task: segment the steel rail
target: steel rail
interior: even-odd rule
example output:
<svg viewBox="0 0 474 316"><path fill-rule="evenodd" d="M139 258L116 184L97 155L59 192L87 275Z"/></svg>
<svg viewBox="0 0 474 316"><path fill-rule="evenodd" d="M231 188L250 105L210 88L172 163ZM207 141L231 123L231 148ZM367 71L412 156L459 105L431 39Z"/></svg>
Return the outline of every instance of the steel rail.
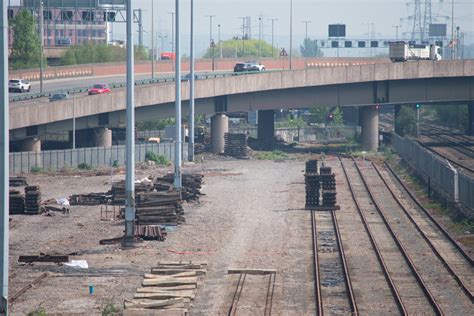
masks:
<svg viewBox="0 0 474 316"><path fill-rule="evenodd" d="M358 173L361 178L365 188L371 199L378 213L381 217L387 228L392 237L396 243L402 255L408 264L413 274L417 280L421 288L430 302L435 311L436 315L444 315L443 311L429 290L425 282L418 271L411 258L408 254L406 249L403 245L398 237L395 233L392 226L389 222L384 214L380 205L377 201L366 179L357 163L353 157L352 160Z"/></svg>
<svg viewBox="0 0 474 316"><path fill-rule="evenodd" d="M314 290L315 294L316 306L316 315L320 315L320 316L324 315L323 310L323 306L321 290L320 274L319 267L318 251L317 234L316 222L315 215L315 211L311 210L311 220L312 236L313 258L313 270L315 281Z"/></svg>

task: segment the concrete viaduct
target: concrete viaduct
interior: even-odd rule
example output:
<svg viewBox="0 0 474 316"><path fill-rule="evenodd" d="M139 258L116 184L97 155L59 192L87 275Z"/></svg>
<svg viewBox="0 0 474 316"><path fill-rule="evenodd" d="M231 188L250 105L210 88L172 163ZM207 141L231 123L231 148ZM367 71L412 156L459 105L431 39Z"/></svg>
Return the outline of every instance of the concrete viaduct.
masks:
<svg viewBox="0 0 474 316"><path fill-rule="evenodd" d="M196 114L207 114L259 110L259 138L265 139L273 136L274 126L273 111L279 109L294 109L321 106L333 106L358 107L360 112L361 135L363 148L367 150L377 150L378 138L378 111L375 105L435 104L461 103L470 105L470 122L472 127L474 120L474 60L418 61L400 63L387 63L321 68L311 68L300 70L267 72L200 80L196 80ZM106 146L111 143L111 132L108 127L125 127L125 89L115 89L111 94L92 96L80 96L63 101L51 102L37 100L20 104L12 103L10 113L10 139L21 141L23 150L28 151L40 150L41 146L37 137L42 134L72 131L72 118L76 116L76 127L78 131L93 131L93 133L84 133L82 136L96 141L91 146ZM146 120L173 117L175 95L173 82L136 86L136 120ZM186 115L189 92L189 82L182 82L183 114Z"/></svg>

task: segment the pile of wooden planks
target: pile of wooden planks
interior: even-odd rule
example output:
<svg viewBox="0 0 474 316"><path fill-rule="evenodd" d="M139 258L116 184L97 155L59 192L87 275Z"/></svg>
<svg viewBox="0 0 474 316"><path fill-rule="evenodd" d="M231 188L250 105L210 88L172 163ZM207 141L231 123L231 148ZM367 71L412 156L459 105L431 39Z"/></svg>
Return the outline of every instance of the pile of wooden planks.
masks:
<svg viewBox="0 0 474 316"><path fill-rule="evenodd" d="M136 225L177 225L184 222L184 212L182 206L182 202L180 193L176 191L172 191L168 192L150 192L138 194L136 206Z"/></svg>
<svg viewBox="0 0 474 316"><path fill-rule="evenodd" d="M224 138L225 142L224 149L224 155L237 158L244 159L248 157L247 138L246 134L230 133L225 133Z"/></svg>
<svg viewBox="0 0 474 316"><path fill-rule="evenodd" d="M133 311L137 312L151 309L156 310L163 310L163 314L175 312L180 312L185 316L191 307L201 280L205 276L207 263L179 262L163 262L151 269L151 274L145 274L141 289L138 288L132 300L125 300L124 305L124 315L133 315Z"/></svg>
<svg viewBox="0 0 474 316"><path fill-rule="evenodd" d="M37 215L40 213L41 197L41 193L39 187L40 186L29 186L25 187L25 213L29 215Z"/></svg>
<svg viewBox="0 0 474 316"><path fill-rule="evenodd" d="M12 187L19 187L28 186L28 184L26 180L26 177L21 176L17 176L15 177L10 177L9 180L9 186Z"/></svg>
<svg viewBox="0 0 474 316"><path fill-rule="evenodd" d="M110 198L111 197L106 194L108 193L92 193L88 194L79 194L70 196L69 199L71 205L85 205L92 206L96 205L107 204L107 203Z"/></svg>
<svg viewBox="0 0 474 316"><path fill-rule="evenodd" d="M19 191L15 190L10 190L9 193L9 214L16 215L24 214L25 212L25 198L23 194Z"/></svg>
<svg viewBox="0 0 474 316"><path fill-rule="evenodd" d="M202 195L201 190L203 182L203 174L193 174L187 173L182 175L182 197L186 202L193 201L198 201L200 196ZM169 191L173 190L174 174L170 173L162 177L158 177L155 181L154 186L157 192Z"/></svg>
<svg viewBox="0 0 474 316"><path fill-rule="evenodd" d="M126 194L126 186L125 179L121 181L113 184L111 190L107 193L112 196L112 203L117 205L121 205L125 204ZM136 196L140 193L153 191L153 182L151 181L145 181L147 182L135 183L135 192Z"/></svg>

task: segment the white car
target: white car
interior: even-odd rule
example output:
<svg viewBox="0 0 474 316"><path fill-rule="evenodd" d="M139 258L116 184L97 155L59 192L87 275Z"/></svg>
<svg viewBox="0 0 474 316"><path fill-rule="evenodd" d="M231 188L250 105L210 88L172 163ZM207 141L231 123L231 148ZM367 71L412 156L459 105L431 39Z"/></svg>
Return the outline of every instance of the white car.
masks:
<svg viewBox="0 0 474 316"><path fill-rule="evenodd" d="M22 79L11 79L13 80L9 80L8 88L9 86L9 92L30 92L31 88L31 84L27 81Z"/></svg>

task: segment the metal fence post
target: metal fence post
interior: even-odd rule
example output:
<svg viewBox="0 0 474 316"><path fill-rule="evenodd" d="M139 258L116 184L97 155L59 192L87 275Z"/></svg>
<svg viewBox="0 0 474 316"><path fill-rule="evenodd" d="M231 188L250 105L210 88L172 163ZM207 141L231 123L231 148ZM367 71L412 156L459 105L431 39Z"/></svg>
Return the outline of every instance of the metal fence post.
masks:
<svg viewBox="0 0 474 316"><path fill-rule="evenodd" d="M458 203L459 201L459 175L457 170L452 166L448 160L446 160L447 163L450 168L453 172L454 177L453 178L453 192L454 196L453 197L454 203Z"/></svg>

